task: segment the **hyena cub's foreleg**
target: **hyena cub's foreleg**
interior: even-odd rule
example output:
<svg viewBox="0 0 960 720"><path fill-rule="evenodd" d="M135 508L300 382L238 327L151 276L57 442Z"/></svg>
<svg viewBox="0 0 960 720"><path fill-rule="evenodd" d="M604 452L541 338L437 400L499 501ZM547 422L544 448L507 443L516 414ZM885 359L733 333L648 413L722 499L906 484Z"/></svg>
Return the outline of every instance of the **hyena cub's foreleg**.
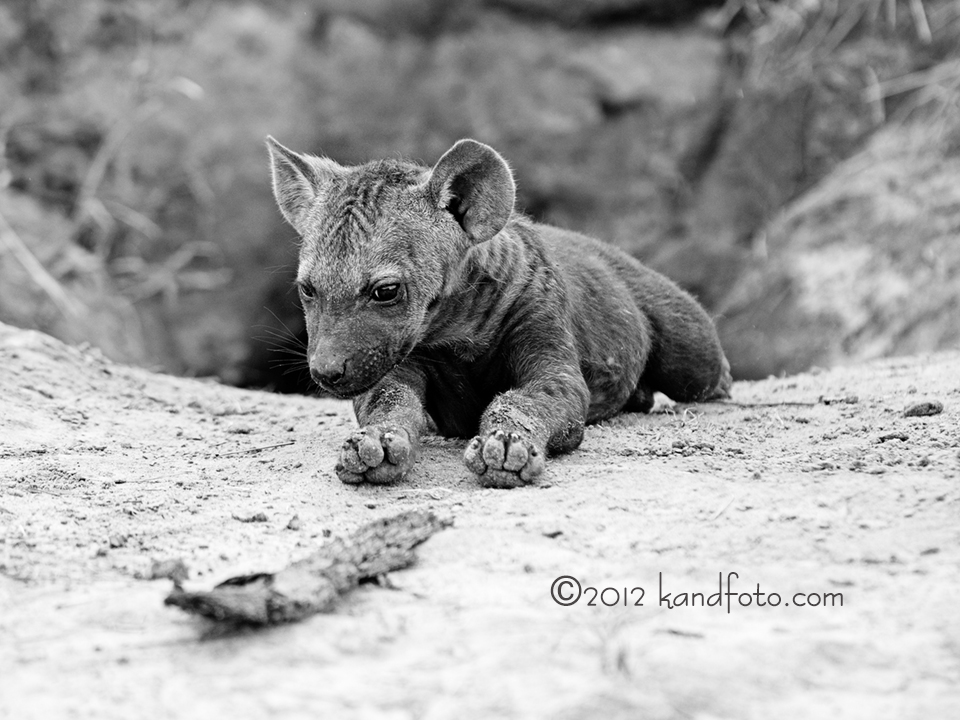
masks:
<svg viewBox="0 0 960 720"><path fill-rule="evenodd" d="M353 484L363 482L386 484L401 480L414 465L421 437L427 426L427 418L424 409L426 379L417 368L400 366L391 371L372 389L354 400L354 406L360 427L349 436L342 446L336 470L341 482Z"/></svg>
<svg viewBox="0 0 960 720"><path fill-rule="evenodd" d="M519 359L519 365L513 368L517 381L514 388L497 396L482 414L479 434L467 446L464 456L466 467L477 476L480 484L486 487L510 488L532 483L544 471L546 453L565 452L575 449L582 441L589 398L589 391L578 365L572 339L566 335L553 344L540 333L529 335L524 339L538 348L536 354L519 351L511 354Z"/></svg>

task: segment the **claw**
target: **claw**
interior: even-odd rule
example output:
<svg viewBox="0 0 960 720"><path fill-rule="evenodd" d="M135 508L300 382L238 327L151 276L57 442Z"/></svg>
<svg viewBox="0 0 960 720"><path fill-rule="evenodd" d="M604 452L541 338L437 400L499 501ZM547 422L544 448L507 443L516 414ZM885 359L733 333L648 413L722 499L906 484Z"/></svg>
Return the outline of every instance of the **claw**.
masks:
<svg viewBox="0 0 960 720"><path fill-rule="evenodd" d="M411 449L408 441L392 432L388 432L383 435L383 445L387 460L394 465L400 465L406 462L409 458Z"/></svg>
<svg viewBox="0 0 960 720"><path fill-rule="evenodd" d="M533 482L543 473L545 466L544 455L521 434L516 432L505 433L502 429L491 432L483 439L476 437L468 444L464 452L464 462L468 470L477 476L481 485L485 487L507 488L518 487Z"/></svg>
<svg viewBox="0 0 960 720"><path fill-rule="evenodd" d="M486 465L483 460L481 452L481 440L476 436L468 445L464 453L464 463L470 471L477 475L482 475L486 470Z"/></svg>

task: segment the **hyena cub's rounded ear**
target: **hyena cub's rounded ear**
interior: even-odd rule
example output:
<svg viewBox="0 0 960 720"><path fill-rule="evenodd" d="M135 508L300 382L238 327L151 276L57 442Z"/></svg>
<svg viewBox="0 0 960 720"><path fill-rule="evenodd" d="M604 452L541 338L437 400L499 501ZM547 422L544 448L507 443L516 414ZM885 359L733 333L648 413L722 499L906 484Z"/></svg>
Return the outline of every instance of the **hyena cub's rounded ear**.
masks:
<svg viewBox="0 0 960 720"><path fill-rule="evenodd" d="M321 198L329 186L342 171L342 167L330 159L297 153L277 142L271 135L266 140L270 155L274 195L282 214L289 223L295 227L301 214Z"/></svg>
<svg viewBox="0 0 960 720"><path fill-rule="evenodd" d="M490 147L473 140L465 139L458 142L440 158L434 167L427 182L427 191L437 207L446 209L452 214L467 235L475 242L483 242L492 238L506 225L514 208L516 188L512 173L504 158Z"/></svg>

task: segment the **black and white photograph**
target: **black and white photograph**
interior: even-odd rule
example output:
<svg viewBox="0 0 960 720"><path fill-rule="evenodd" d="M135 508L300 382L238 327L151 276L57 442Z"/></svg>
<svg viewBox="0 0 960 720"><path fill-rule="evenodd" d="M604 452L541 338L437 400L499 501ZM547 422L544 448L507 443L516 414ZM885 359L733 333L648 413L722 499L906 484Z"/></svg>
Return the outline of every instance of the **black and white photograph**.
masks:
<svg viewBox="0 0 960 720"><path fill-rule="evenodd" d="M959 0L0 0L0 720L947 720L960 717L960 5Z"/></svg>

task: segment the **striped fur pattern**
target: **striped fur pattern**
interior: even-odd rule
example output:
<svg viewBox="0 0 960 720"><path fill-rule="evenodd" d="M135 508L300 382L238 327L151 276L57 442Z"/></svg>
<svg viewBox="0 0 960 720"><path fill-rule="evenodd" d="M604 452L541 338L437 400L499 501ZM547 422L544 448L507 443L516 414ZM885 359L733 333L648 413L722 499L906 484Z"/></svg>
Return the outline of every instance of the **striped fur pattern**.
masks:
<svg viewBox="0 0 960 720"><path fill-rule="evenodd" d="M412 469L421 437L427 430L470 439L464 455L465 466L487 487L513 487L534 481L544 472L546 455L571 451L581 444L584 426L624 411L649 411L655 390L684 403L729 397L731 375L712 322L696 301L667 279L609 245L575 233L533 222L514 211L515 186L508 165L493 149L472 140L460 141L431 169L399 161L380 161L356 167L343 167L328 159L294 153L270 138L274 190L280 209L301 237L298 283L306 317L310 371L324 393L353 400L360 428L349 436L341 451L336 473L345 482L393 483Z"/></svg>

